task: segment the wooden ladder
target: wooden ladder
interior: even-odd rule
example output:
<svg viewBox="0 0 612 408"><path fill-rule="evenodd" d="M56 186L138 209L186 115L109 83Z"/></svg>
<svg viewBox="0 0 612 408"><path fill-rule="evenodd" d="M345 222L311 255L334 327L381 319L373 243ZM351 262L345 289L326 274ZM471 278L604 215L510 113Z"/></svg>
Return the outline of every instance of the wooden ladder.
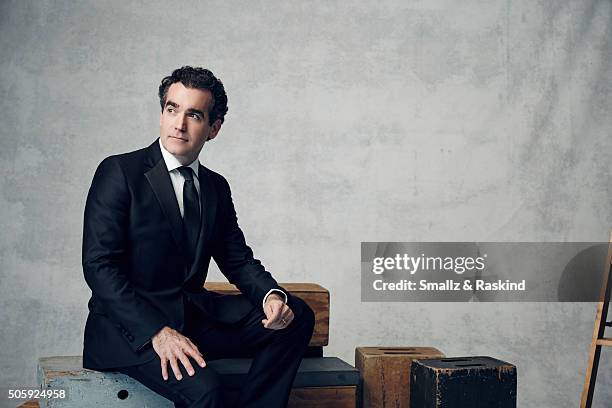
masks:
<svg viewBox="0 0 612 408"><path fill-rule="evenodd" d="M610 291L612 283L612 237L611 235L610 242L603 279L601 292L599 301L597 305L597 311L595 321L593 337L589 354L589 361L586 372L586 376L582 394L580 408L591 408L600 357L602 347L607 346L612 348L612 337L604 337L606 327L612 326L612 322L606 322L609 307L610 297Z"/></svg>

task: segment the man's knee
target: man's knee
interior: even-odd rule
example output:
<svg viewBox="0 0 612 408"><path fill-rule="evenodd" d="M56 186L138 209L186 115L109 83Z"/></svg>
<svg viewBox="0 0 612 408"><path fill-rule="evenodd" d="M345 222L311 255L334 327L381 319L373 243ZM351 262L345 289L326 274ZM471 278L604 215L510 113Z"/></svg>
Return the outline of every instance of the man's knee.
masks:
<svg viewBox="0 0 612 408"><path fill-rule="evenodd" d="M190 408L218 408L225 407L224 400L224 394L221 387L219 387L209 390L202 395L196 400L192 402L187 406Z"/></svg>
<svg viewBox="0 0 612 408"><path fill-rule="evenodd" d="M294 322L293 322L296 326L300 327L304 334L310 339L314 329L315 319L315 315L313 311L308 304L298 297L293 296L292 302L298 305L297 313L294 312Z"/></svg>
<svg viewBox="0 0 612 408"><path fill-rule="evenodd" d="M208 367L202 368L194 364L196 372L194 376L186 376L173 387L173 391L182 398L182 403L176 406L193 408L210 407L220 407L222 403L222 399L221 394L222 388L219 376L216 371Z"/></svg>

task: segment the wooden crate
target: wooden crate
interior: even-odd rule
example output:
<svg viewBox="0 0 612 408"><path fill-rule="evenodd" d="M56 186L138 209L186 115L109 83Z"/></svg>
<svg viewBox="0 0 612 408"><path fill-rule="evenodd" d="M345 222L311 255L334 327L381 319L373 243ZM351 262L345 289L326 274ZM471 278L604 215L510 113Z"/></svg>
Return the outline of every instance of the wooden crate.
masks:
<svg viewBox="0 0 612 408"><path fill-rule="evenodd" d="M319 387L297 388L292 389L289 397L288 408L355 408L357 395L357 386L337 386L335 387ZM39 403L35 400L30 400L17 408L40 408Z"/></svg>
<svg viewBox="0 0 612 408"><path fill-rule="evenodd" d="M288 408L356 408L357 386L314 387L304 388L296 388L292 389L289 399Z"/></svg>
<svg viewBox="0 0 612 408"><path fill-rule="evenodd" d="M381 408L385 407L402 408L410 408L410 382L411 364L414 359L444 357L444 354L434 347L358 347L355 351L355 364L360 373L362 385L361 399L363 408Z"/></svg>
<svg viewBox="0 0 612 408"><path fill-rule="evenodd" d="M315 324L314 331L309 346L312 347L318 347L327 346L329 341L329 312L330 298L329 291L318 284L308 283L282 283L279 285L292 294L299 297L307 303L315 313ZM225 294L237 294L241 292L232 284L225 282L208 282L203 286L208 290Z"/></svg>
<svg viewBox="0 0 612 408"><path fill-rule="evenodd" d="M64 389L67 393L66 400L41 400L40 405L44 408L115 408L119 406L126 408L134 408L146 406L162 408L171 408L175 405L128 376L113 372L99 372L82 368L82 360L80 356L68 356L66 357L49 357L39 359L38 380L42 389ZM289 408L310 408L355 407L359 373L355 368L338 358L332 357L303 358L298 370L290 396ZM228 390L238 390L245 383L252 359L220 359L207 362L209 366L218 372L224 388Z"/></svg>
<svg viewBox="0 0 612 408"><path fill-rule="evenodd" d="M38 408L40 407L38 401L36 400L30 400L26 402L25 402L17 407L18 408Z"/></svg>
<svg viewBox="0 0 612 408"><path fill-rule="evenodd" d="M411 406L422 408L516 408L516 392L517 388L516 367L506 362L489 357L477 356L475 357L464 357L433 359L414 360L412 364L411 383Z"/></svg>

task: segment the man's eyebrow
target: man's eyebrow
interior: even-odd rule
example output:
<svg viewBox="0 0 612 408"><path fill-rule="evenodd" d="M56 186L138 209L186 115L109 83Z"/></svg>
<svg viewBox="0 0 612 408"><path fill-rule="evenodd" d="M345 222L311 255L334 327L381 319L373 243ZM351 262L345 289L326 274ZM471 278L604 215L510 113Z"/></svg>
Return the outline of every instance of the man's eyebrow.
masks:
<svg viewBox="0 0 612 408"><path fill-rule="evenodd" d="M203 117L205 117L204 113L201 111L197 109L192 108L187 110L187 113L196 113L202 116Z"/></svg>
<svg viewBox="0 0 612 408"><path fill-rule="evenodd" d="M203 117L205 117L204 112L200 110L193 108L191 108L187 110L187 113L196 113L202 116ZM169 105L174 107L178 109L180 106L180 105L172 101L168 100L165 106L167 106Z"/></svg>

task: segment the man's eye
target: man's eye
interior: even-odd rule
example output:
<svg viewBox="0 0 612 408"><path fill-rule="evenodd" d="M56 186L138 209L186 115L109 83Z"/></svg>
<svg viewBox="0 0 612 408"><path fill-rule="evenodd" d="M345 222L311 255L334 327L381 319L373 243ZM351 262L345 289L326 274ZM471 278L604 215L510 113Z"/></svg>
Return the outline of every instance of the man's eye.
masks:
<svg viewBox="0 0 612 408"><path fill-rule="evenodd" d="M167 106L167 112L174 112L174 108L169 106L168 108Z"/></svg>
<svg viewBox="0 0 612 408"><path fill-rule="evenodd" d="M200 115L195 113L193 113L189 115L191 116L191 117L198 120L200 119Z"/></svg>

